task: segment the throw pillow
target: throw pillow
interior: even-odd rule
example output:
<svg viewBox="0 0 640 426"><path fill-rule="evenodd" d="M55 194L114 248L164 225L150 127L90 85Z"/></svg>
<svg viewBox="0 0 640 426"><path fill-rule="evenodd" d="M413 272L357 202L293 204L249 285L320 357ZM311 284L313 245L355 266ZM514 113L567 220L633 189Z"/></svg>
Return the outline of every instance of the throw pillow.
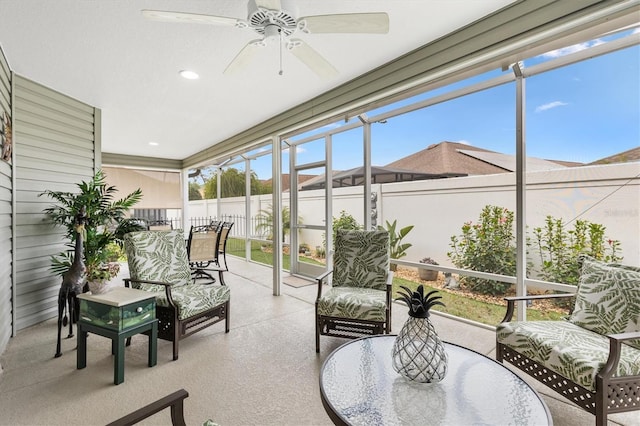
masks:
<svg viewBox="0 0 640 426"><path fill-rule="evenodd" d="M596 260L588 256L581 256L582 266L576 296L575 308L568 321L584 328L603 335L640 331L640 268L617 264L607 264ZM640 350L640 339L624 342Z"/></svg>

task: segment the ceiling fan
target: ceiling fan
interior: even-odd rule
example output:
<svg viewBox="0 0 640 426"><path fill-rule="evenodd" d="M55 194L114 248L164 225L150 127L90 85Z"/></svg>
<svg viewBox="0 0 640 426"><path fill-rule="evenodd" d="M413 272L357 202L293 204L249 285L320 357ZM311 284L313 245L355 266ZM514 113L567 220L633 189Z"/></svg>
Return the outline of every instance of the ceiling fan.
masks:
<svg viewBox="0 0 640 426"><path fill-rule="evenodd" d="M355 33L384 34L388 33L389 25L388 15L384 12L376 13L358 13L319 15L297 18L282 9L280 0L248 0L248 15L246 20L231 17L157 10L141 10L146 19L168 22L178 22L233 26L237 28L252 30L259 34L261 38L249 41L240 51L224 70L224 74L232 74L247 66L257 51L272 42L277 42L280 46L280 67L279 74L282 75L282 50L283 46L319 76L323 78L331 78L339 73L335 67L315 50L301 39L291 37L298 33L312 34L329 33Z"/></svg>

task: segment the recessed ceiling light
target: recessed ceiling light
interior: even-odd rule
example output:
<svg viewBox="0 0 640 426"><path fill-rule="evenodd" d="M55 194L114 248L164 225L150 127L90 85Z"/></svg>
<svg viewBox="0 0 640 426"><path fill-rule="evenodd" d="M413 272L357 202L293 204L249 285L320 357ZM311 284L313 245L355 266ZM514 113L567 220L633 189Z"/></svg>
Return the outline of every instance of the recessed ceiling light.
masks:
<svg viewBox="0 0 640 426"><path fill-rule="evenodd" d="M154 141L147 143L151 146L159 146L159 143L157 142L153 142Z"/></svg>
<svg viewBox="0 0 640 426"><path fill-rule="evenodd" d="M188 70L181 70L179 73L183 78L192 80L200 78L199 77L199 75L195 72Z"/></svg>

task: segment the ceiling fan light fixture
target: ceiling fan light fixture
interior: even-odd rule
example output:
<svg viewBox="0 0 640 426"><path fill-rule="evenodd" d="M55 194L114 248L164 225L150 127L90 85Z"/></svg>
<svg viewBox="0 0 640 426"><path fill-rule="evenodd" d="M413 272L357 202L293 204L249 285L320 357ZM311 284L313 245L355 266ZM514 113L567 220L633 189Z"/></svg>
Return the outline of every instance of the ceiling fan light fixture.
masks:
<svg viewBox="0 0 640 426"><path fill-rule="evenodd" d="M179 75L186 79L193 80L195 80L199 78L199 76L196 72L188 70L181 70L180 72L179 70Z"/></svg>

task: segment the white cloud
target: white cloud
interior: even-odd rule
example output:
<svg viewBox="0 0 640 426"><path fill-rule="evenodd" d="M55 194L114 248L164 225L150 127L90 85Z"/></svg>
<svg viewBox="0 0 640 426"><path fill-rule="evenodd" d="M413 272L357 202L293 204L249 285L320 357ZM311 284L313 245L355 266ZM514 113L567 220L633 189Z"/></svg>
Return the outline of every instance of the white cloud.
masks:
<svg viewBox="0 0 640 426"><path fill-rule="evenodd" d="M296 153L298 154L306 152L306 150L301 146L297 146L296 149ZM288 155L289 151L289 148L284 148L282 152L283 154Z"/></svg>
<svg viewBox="0 0 640 426"><path fill-rule="evenodd" d="M556 58L575 53L605 43L605 42L600 39L595 39L595 40L588 42L581 43L548 52L540 56L547 58Z"/></svg>
<svg viewBox="0 0 640 426"><path fill-rule="evenodd" d="M466 145L470 146L474 145L470 142L466 140L460 140L456 142L462 144Z"/></svg>
<svg viewBox="0 0 640 426"><path fill-rule="evenodd" d="M547 103L536 107L535 112L540 112L548 110L554 108L567 105L569 104L561 101L552 101L554 102Z"/></svg>

